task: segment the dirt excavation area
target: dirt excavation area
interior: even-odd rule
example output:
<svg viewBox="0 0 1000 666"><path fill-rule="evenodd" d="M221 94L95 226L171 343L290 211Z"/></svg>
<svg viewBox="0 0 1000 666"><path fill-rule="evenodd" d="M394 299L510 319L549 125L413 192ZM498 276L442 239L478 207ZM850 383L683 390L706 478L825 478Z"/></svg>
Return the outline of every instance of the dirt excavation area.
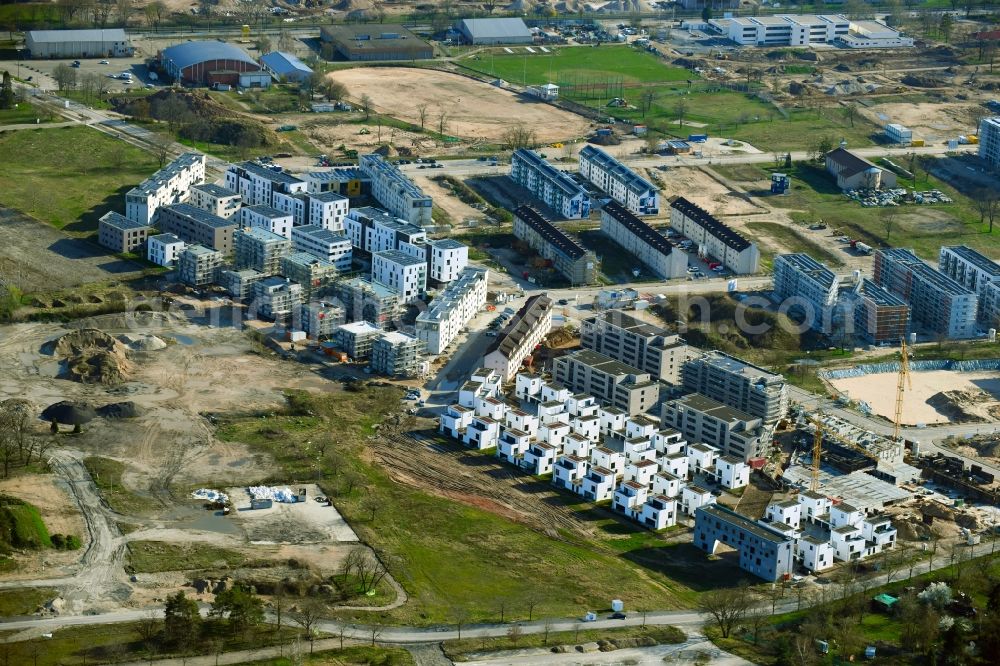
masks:
<svg viewBox="0 0 1000 666"><path fill-rule="evenodd" d="M448 119L443 133L462 138L495 142L501 140L513 119L535 130L539 141L545 143L580 137L589 132L590 122L580 116L461 75L428 69L396 67L354 68L333 72L328 76L346 85L353 101L368 95L371 99L376 113L390 113L401 120L420 125L419 108L427 107L426 128L437 130L442 111Z"/></svg>
<svg viewBox="0 0 1000 666"><path fill-rule="evenodd" d="M890 103L878 104L868 107L859 107L860 113L878 126L893 123L901 124L913 131L914 138L922 139L929 143L941 143L973 131L973 111L982 109L980 104L928 102L929 103Z"/></svg>
<svg viewBox="0 0 1000 666"><path fill-rule="evenodd" d="M48 408L62 427L49 451L54 461L51 474L27 475L0 483L0 491L37 505L50 533L80 535L84 547L72 552L40 551L20 557L18 570L0 576L0 589L31 585L55 588L60 595L50 613L78 613L145 604L191 582L192 570L219 568L236 578L239 568L249 565L253 581L287 574L288 562L296 562L297 576L332 577L350 550L358 546L356 535L315 484L284 483L297 494L304 490L305 501L250 510L247 486L280 477L278 468L268 456L239 443L219 441L214 435L213 414L260 412L263 416L284 404L283 389L295 388L318 392L340 391L340 384L326 380L311 365L283 362L272 356L254 353L246 334L232 327L207 325L200 313L154 313L98 316L69 329L57 324L20 324L0 328L0 401L14 397L28 400L35 415ZM233 498L229 514L190 494L201 487L223 490ZM39 436L48 436L50 423L39 418L34 426ZM75 418L81 432L72 434L67 427Z"/></svg>
<svg viewBox="0 0 1000 666"><path fill-rule="evenodd" d="M905 425L931 424L955 422L987 422L1000 420L1000 372L958 372L945 370L911 372L912 387L907 387L904 400L902 420ZM829 380L833 387L849 396L851 400L865 403L871 412L892 420L895 415L895 401L898 377L897 373L879 373L856 377Z"/></svg>

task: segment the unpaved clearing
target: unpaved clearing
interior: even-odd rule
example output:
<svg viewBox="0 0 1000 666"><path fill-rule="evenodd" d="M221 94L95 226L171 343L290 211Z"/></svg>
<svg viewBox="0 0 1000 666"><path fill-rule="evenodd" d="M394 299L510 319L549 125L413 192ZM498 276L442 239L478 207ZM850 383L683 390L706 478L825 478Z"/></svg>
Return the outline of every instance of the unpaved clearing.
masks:
<svg viewBox="0 0 1000 666"><path fill-rule="evenodd" d="M915 138L923 139L929 143L935 142L939 143L966 134L974 133L976 129L972 123L970 111L975 107L981 108L981 105L966 103L929 103L893 103L877 104L867 108L858 106L862 114L878 126L893 123L901 124L912 130Z"/></svg>
<svg viewBox="0 0 1000 666"><path fill-rule="evenodd" d="M582 136L590 130L591 123L580 116L461 75L428 69L397 67L353 68L330 73L328 76L344 84L355 101L369 95L376 112L388 114L414 124L420 124L418 108L427 105L427 129L436 129L442 110L448 115L444 134L475 140L500 141L514 119L535 131L540 142L552 142Z"/></svg>
<svg viewBox="0 0 1000 666"><path fill-rule="evenodd" d="M435 206L441 208L450 216L452 224L459 227L463 226L463 222L467 220L483 220L487 218L482 212L463 202L446 187L429 177L421 175L412 175L411 180L422 189L426 195L433 197Z"/></svg>
<svg viewBox="0 0 1000 666"><path fill-rule="evenodd" d="M767 209L750 202L740 195L742 192L726 186L711 175L700 168L672 168L666 171L655 171L663 183L663 191L670 193L680 193L688 200L715 215L751 215L760 216L767 212Z"/></svg>
<svg viewBox="0 0 1000 666"><path fill-rule="evenodd" d="M927 402L939 392L959 391L964 392L985 391L993 400L977 402L974 406L975 412L983 411L1000 401L1000 372L958 372L943 370L933 371L911 372L912 388L908 387L904 399L902 420L905 425L946 423L952 420ZM880 373L830 381L834 388L845 393L853 400L867 402L873 413L894 420L898 375L894 373Z"/></svg>
<svg viewBox="0 0 1000 666"><path fill-rule="evenodd" d="M50 535L57 534L78 536L81 541L81 551L29 551L15 555L18 562L17 572L19 576L28 577L39 575L51 575L52 571L75 563L90 544L89 534L83 519L65 484L55 474L38 474L11 478L0 481L0 494L9 495L24 500L37 507Z"/></svg>

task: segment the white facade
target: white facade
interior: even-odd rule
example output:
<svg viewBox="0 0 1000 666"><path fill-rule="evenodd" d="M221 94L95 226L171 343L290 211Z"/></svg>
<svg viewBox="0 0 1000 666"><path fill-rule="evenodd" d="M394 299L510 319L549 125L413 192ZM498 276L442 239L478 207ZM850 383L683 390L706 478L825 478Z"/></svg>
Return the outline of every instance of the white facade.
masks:
<svg viewBox="0 0 1000 666"><path fill-rule="evenodd" d="M345 236L315 225L305 225L291 227L291 238L294 250L306 252L316 257L333 263L339 272L349 272L352 264L353 246L350 240Z"/></svg>
<svg viewBox="0 0 1000 666"><path fill-rule="evenodd" d="M293 225L297 226L308 224L308 218L310 210L308 194L300 193L289 194L282 192L273 192L273 207L291 216Z"/></svg>
<svg viewBox="0 0 1000 666"><path fill-rule="evenodd" d="M432 198L426 195L396 167L377 154L361 155L359 166L371 180L372 194L386 210L412 224L423 226L432 224Z"/></svg>
<svg viewBox="0 0 1000 666"><path fill-rule="evenodd" d="M890 123L885 126L886 137L891 143L909 145L912 141L912 130L900 124Z"/></svg>
<svg viewBox="0 0 1000 666"><path fill-rule="evenodd" d="M613 199L636 215L655 214L659 213L659 190L654 184L637 174L599 148L588 144L579 152L579 172L581 176L608 194Z"/></svg>
<svg viewBox="0 0 1000 666"><path fill-rule="evenodd" d="M977 317L979 321L990 327L995 327L1000 320L1000 303L996 298L1000 285L1000 264L980 253L965 246L947 246L940 249L938 265L939 271L976 294L978 298L978 310Z"/></svg>
<svg viewBox="0 0 1000 666"><path fill-rule="evenodd" d="M165 267L173 267L186 246L185 242L173 234L168 233L148 237L147 242L147 259L153 263Z"/></svg>
<svg viewBox="0 0 1000 666"><path fill-rule="evenodd" d="M293 215L267 205L254 205L241 208L240 213L240 224L242 229L255 228L264 230L290 240L293 223Z"/></svg>
<svg viewBox="0 0 1000 666"><path fill-rule="evenodd" d="M391 250L402 250L405 244L416 245L427 242L426 232L421 228L407 222L379 209L364 207L350 210L344 220L344 231L356 248L369 253Z"/></svg>
<svg viewBox="0 0 1000 666"><path fill-rule="evenodd" d="M307 183L284 171L276 168L270 168L254 162L244 162L229 165L225 175L225 186L241 195L245 205L261 205L274 206L274 193L281 192L288 194L303 193L307 192Z"/></svg>
<svg viewBox="0 0 1000 666"><path fill-rule="evenodd" d="M984 118L980 123L978 136L979 140L978 156L994 169L1000 169L1000 116L996 117Z"/></svg>
<svg viewBox="0 0 1000 666"><path fill-rule="evenodd" d="M242 204L242 198L238 193L218 185L206 183L191 186L189 204L220 217L229 218L238 213Z"/></svg>
<svg viewBox="0 0 1000 666"><path fill-rule="evenodd" d="M849 34L851 23L846 17L839 15L777 15L773 16L743 17L710 20L709 24L738 44L764 46L805 46L830 43Z"/></svg>
<svg viewBox="0 0 1000 666"><path fill-rule="evenodd" d="M849 48L902 48L914 46L914 40L901 34L896 30L879 21L864 20L860 21L852 21L848 34L839 36L837 42Z"/></svg>
<svg viewBox="0 0 1000 666"><path fill-rule="evenodd" d="M683 277L687 274L688 263L688 254L672 246L662 234L641 220L623 206L610 201L601 208L601 231L662 279L675 279Z"/></svg>
<svg viewBox="0 0 1000 666"><path fill-rule="evenodd" d="M339 232L344 231L344 220L349 212L349 199L339 194L330 192L315 194L310 194L308 198L309 206L308 223L327 230Z"/></svg>
<svg viewBox="0 0 1000 666"><path fill-rule="evenodd" d="M558 170L533 151L525 149L518 149L512 155L510 176L513 181L529 190L532 194L564 218L571 219L587 218L591 209L589 193L569 175Z"/></svg>
<svg viewBox="0 0 1000 666"><path fill-rule="evenodd" d="M487 348L482 364L499 372L505 381L510 381L519 370L527 357L551 330L552 320L552 301L545 295L539 294L529 298L491 345Z"/></svg>
<svg viewBox="0 0 1000 666"><path fill-rule="evenodd" d="M205 155L200 153L184 153L137 186L126 193L126 219L150 225L155 221L157 209L162 206L186 202L190 196L192 186L203 183L205 178Z"/></svg>
<svg viewBox="0 0 1000 666"><path fill-rule="evenodd" d="M429 240L427 249L429 253L430 279L440 283L449 283L458 278L468 264L468 246L451 239Z"/></svg>
<svg viewBox="0 0 1000 666"><path fill-rule="evenodd" d="M713 257L736 274L750 274L758 272L760 255L757 245L730 228L702 209L682 197L678 197L671 204L671 228L692 241L698 246L698 255L705 257Z"/></svg>
<svg viewBox="0 0 1000 666"><path fill-rule="evenodd" d="M832 308L837 301L839 290L839 278L829 269L808 255L801 254L783 254L775 256L773 263L773 293L780 307L802 313L806 324L811 328L826 333L830 333Z"/></svg>
<svg viewBox="0 0 1000 666"><path fill-rule="evenodd" d="M444 351L472 318L482 310L486 303L489 271L481 268L467 267L431 302L430 307L418 315L415 323L416 335L426 344L428 353L439 354Z"/></svg>
<svg viewBox="0 0 1000 666"><path fill-rule="evenodd" d="M422 298L426 291L427 271L426 264L421 260L398 250L375 252L372 256L372 280L383 284L395 290L399 294L401 303L410 303Z"/></svg>

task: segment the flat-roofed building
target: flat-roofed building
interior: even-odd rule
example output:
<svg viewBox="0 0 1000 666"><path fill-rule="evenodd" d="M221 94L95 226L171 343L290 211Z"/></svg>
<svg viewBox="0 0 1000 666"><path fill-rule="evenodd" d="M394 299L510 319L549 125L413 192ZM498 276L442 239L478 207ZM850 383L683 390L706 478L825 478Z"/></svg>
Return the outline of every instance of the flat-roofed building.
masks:
<svg viewBox="0 0 1000 666"><path fill-rule="evenodd" d="M374 372L392 377L411 378L418 376L423 364L424 344L417 338L411 335L395 331L393 332L384 332L373 341L370 362L371 367Z"/></svg>
<svg viewBox="0 0 1000 666"><path fill-rule="evenodd" d="M870 20L852 20L848 33L838 35L836 41L840 44L849 48L869 49L878 48L902 48L914 46L914 39L904 35L880 21Z"/></svg>
<svg viewBox="0 0 1000 666"><path fill-rule="evenodd" d="M788 392L784 377L719 351L710 351L687 361L682 368L682 382L685 389L703 394L724 404L763 420L767 424L775 423L786 415L788 408Z"/></svg>
<svg viewBox="0 0 1000 666"><path fill-rule="evenodd" d="M251 317L255 313L261 317L276 321L280 321L292 315L302 303L302 288L299 284L278 276L271 276L254 283L252 288L253 300L250 310Z"/></svg>
<svg viewBox="0 0 1000 666"><path fill-rule="evenodd" d="M462 41L468 45L534 44L534 37L522 18L515 17L507 18L484 18L462 19L456 22L455 28L462 36Z"/></svg>
<svg viewBox="0 0 1000 666"><path fill-rule="evenodd" d="M501 331L486 351L483 358L483 366L496 371L504 382L509 382L520 369L526 358L551 330L553 301L543 294L538 294L530 297Z"/></svg>
<svg viewBox="0 0 1000 666"><path fill-rule="evenodd" d="M602 190L618 203L636 215L658 215L660 203L659 188L595 146L588 144L583 147L579 154L579 167L581 176Z"/></svg>
<svg viewBox="0 0 1000 666"><path fill-rule="evenodd" d="M1000 116L995 117L985 118L980 121L978 136L979 140L978 156L983 160L994 170L1000 169Z"/></svg>
<svg viewBox="0 0 1000 666"><path fill-rule="evenodd" d="M193 244L186 247L180 254L178 260L178 274L181 282L193 287L205 286L216 281L218 273L223 263L224 255L219 251L201 245Z"/></svg>
<svg viewBox="0 0 1000 666"><path fill-rule="evenodd" d="M319 258L307 252L293 252L281 258L280 269L281 275L301 285L303 299L309 300L316 291L324 288L336 277L338 272L334 264L324 259Z"/></svg>
<svg viewBox="0 0 1000 666"><path fill-rule="evenodd" d="M699 507L695 512L694 545L709 554L715 554L720 543L739 551L739 567L767 581L776 581L792 574L795 562L795 540L790 534L764 523L753 520L717 504Z"/></svg>
<svg viewBox="0 0 1000 666"><path fill-rule="evenodd" d="M427 267L425 261L398 250L388 250L374 253L372 257L372 280L388 286L396 290L402 303L407 304L423 298L426 293L427 277Z"/></svg>
<svg viewBox="0 0 1000 666"><path fill-rule="evenodd" d="M933 269L915 255L912 250L897 248L876 250L873 272L874 281L881 287L903 299L910 305L912 321L922 326L929 332L955 339L974 337L977 333L976 319L978 311L978 300L976 293L944 274Z"/></svg>
<svg viewBox="0 0 1000 666"><path fill-rule="evenodd" d="M57 30L33 30L25 32L25 47L33 59L56 58L92 58L131 57L134 53L134 49L126 32L120 28L101 29Z"/></svg>
<svg viewBox="0 0 1000 666"><path fill-rule="evenodd" d="M225 175L225 185L228 189L238 192L242 197L244 205L250 206L257 205L274 206L274 193L279 192L287 194L306 193L308 186L306 182L279 168L271 168L256 162L248 161L230 164Z"/></svg>
<svg viewBox="0 0 1000 666"><path fill-rule="evenodd" d="M513 211L514 221L513 230L514 236L525 242L543 258L552 261L553 267L574 285L593 284L597 279L597 259L594 252L585 248L554 225L531 206L520 206Z"/></svg>
<svg viewBox="0 0 1000 666"><path fill-rule="evenodd" d="M335 192L308 193L308 214L305 220L310 224L315 225L327 230L338 232L342 232L344 228L344 220L349 212L349 198Z"/></svg>
<svg viewBox="0 0 1000 666"><path fill-rule="evenodd" d="M868 278L862 278L848 296L848 302L853 309L854 334L860 336L874 344L890 343L895 345L909 332L910 316L910 307L904 300L882 288Z"/></svg>
<svg viewBox="0 0 1000 666"><path fill-rule="evenodd" d="M585 319L581 322L580 334L582 347L605 355L649 374L655 379L679 385L683 364L697 353L682 340L679 335L640 320L620 310L609 310Z"/></svg>
<svg viewBox="0 0 1000 666"><path fill-rule="evenodd" d="M370 207L352 208L344 220L344 231L356 249L371 254L382 251L403 249L404 244L417 245L427 242L426 230L400 219L383 210Z"/></svg>
<svg viewBox="0 0 1000 666"><path fill-rule="evenodd" d="M125 197L127 218L148 224L157 221L157 211L161 206L182 203L188 200L193 186L204 182L205 174L205 155L200 153L184 153L156 172L149 178L127 192Z"/></svg>
<svg viewBox="0 0 1000 666"><path fill-rule="evenodd" d="M433 48L429 44L401 25L385 24L339 24L322 27L320 35L322 42L329 45L332 50L330 57L335 55L350 61L407 60L428 59L433 57Z"/></svg>
<svg viewBox="0 0 1000 666"><path fill-rule="evenodd" d="M757 245L723 223L701 208L682 197L676 197L671 204L671 227L696 244L700 256L713 257L736 274L751 274L758 272L760 255Z"/></svg>
<svg viewBox="0 0 1000 666"><path fill-rule="evenodd" d="M172 234L167 233L150 236L147 240L147 259L151 262L164 267L173 267L179 256L186 246L183 240Z"/></svg>
<svg viewBox="0 0 1000 666"><path fill-rule="evenodd" d="M433 202L431 197L427 195L395 166L376 153L360 156L359 167L370 177L372 194L387 211L411 224L424 226L432 224L432 212Z"/></svg>
<svg viewBox="0 0 1000 666"><path fill-rule="evenodd" d="M172 233L188 243L202 245L221 251L225 256L233 252L233 236L238 227L236 220L220 217L187 203L181 203L160 207L158 214L157 226L163 233Z"/></svg>
<svg viewBox="0 0 1000 666"><path fill-rule="evenodd" d="M738 44L761 46L807 46L817 44L829 44L849 35L851 21L842 15L775 15L771 16L737 17L709 20L709 25Z"/></svg>
<svg viewBox="0 0 1000 666"><path fill-rule="evenodd" d="M625 411L629 415L642 414L659 404L661 385L647 373L602 354L588 350L581 350L553 359L552 372L554 380L576 392L589 394L609 405Z"/></svg>
<svg viewBox="0 0 1000 666"><path fill-rule="evenodd" d="M533 151L522 148L516 150L512 155L510 176L513 181L526 189L556 213L567 219L577 219L589 217L591 206L589 192L569 175L557 169Z"/></svg>
<svg viewBox="0 0 1000 666"><path fill-rule="evenodd" d="M976 294L979 301L977 316L979 322L994 327L998 322L996 304L993 299L991 289L1000 284L1000 265L979 252L964 246L945 246L940 249L938 265L939 271Z"/></svg>
<svg viewBox="0 0 1000 666"><path fill-rule="evenodd" d="M240 221L242 229L261 229L290 240L293 221L292 215L269 205L244 206L240 212Z"/></svg>
<svg viewBox="0 0 1000 666"><path fill-rule="evenodd" d="M201 183L192 186L188 202L196 207L223 218L230 218L239 212L242 204L242 198L239 193L222 186L210 183Z"/></svg>
<svg viewBox="0 0 1000 666"><path fill-rule="evenodd" d="M109 211L99 219L98 240L99 244L117 253L133 252L140 248L146 241L152 226L148 222L133 220L113 211Z"/></svg>
<svg viewBox="0 0 1000 666"><path fill-rule="evenodd" d="M428 354L441 354L474 316L480 312L487 302L488 269L476 267L466 267L447 287L434 298L429 307L417 316L415 324L416 336L426 344Z"/></svg>
<svg viewBox="0 0 1000 666"><path fill-rule="evenodd" d="M355 362L367 360L370 356L374 342L384 331L365 320L352 323L345 324L337 328L333 335L333 341L338 348L345 353Z"/></svg>
<svg viewBox="0 0 1000 666"><path fill-rule="evenodd" d="M672 246L664 236L624 207L614 202L608 202L601 208L601 229L604 234L632 255L656 275L664 279L675 279L686 276L688 265L688 257L686 253Z"/></svg>
<svg viewBox="0 0 1000 666"><path fill-rule="evenodd" d="M763 427L761 419L697 393L665 401L661 409L661 424L679 430L689 442L701 442L718 450L724 455L734 456L744 461L762 456L770 446L770 427Z"/></svg>
<svg viewBox="0 0 1000 666"><path fill-rule="evenodd" d="M773 292L781 307L804 317L804 321L813 329L829 334L832 327L832 310L837 301L839 289L839 278L828 268L805 253L775 255L773 263Z"/></svg>
<svg viewBox="0 0 1000 666"><path fill-rule="evenodd" d="M339 272L349 272L352 266L353 248L351 241L347 236L315 225L293 226L291 232L291 239L295 250L309 253L318 258L323 259L333 264Z"/></svg>
<svg viewBox="0 0 1000 666"><path fill-rule="evenodd" d="M339 304L322 301L309 301L301 304L298 311L298 321L299 325L309 338L315 340L332 336L337 328L345 322L345 315L343 307Z"/></svg>
<svg viewBox="0 0 1000 666"><path fill-rule="evenodd" d="M363 277L348 280L341 280L334 283L333 291L342 304L348 321L366 321L380 328L386 328L392 325L399 314L401 306L399 296L395 290L390 287Z"/></svg>
<svg viewBox="0 0 1000 666"><path fill-rule="evenodd" d="M279 274L281 267L281 260L292 252L292 242L284 237L259 228L239 229L234 236L235 254L235 264L237 269L251 268L267 276Z"/></svg>
<svg viewBox="0 0 1000 666"><path fill-rule="evenodd" d="M217 283L235 300L244 301L251 298L253 294L253 285L267 277L263 274L253 269L248 268L244 269L221 269L218 275Z"/></svg>

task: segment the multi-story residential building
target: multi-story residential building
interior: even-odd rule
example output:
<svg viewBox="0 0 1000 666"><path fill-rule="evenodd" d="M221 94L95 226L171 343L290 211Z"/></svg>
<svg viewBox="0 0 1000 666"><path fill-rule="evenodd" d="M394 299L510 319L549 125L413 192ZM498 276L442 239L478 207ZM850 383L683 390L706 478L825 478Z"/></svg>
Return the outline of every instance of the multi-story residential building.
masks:
<svg viewBox="0 0 1000 666"><path fill-rule="evenodd" d="M978 300L975 293L954 280L928 266L910 250L898 248L878 250L875 255L873 273L874 281L881 287L905 300L910 305L912 321L922 326L929 332L951 338L970 338L977 334L976 318L978 311Z"/></svg>
<svg viewBox="0 0 1000 666"><path fill-rule="evenodd" d="M504 382L509 382L521 367L526 358L551 330L553 301L543 294L538 294L530 297L500 332L495 340L487 349L484 355L483 365L496 371Z"/></svg>
<svg viewBox="0 0 1000 666"><path fill-rule="evenodd" d="M940 249L938 266L941 273L954 280L977 295L978 303L977 319L981 323L991 326L997 325L997 312L992 293L1000 283L1000 265L982 254L966 246L947 246Z"/></svg>
<svg viewBox="0 0 1000 666"><path fill-rule="evenodd" d="M242 198L239 193L224 187L210 183L202 183L191 186L189 204L220 217L229 218L238 213L242 205Z"/></svg>
<svg viewBox="0 0 1000 666"><path fill-rule="evenodd" d="M365 172L371 180L371 191L376 200L391 213L411 224L423 226L432 224L432 198L428 196L396 167L388 162L380 155L374 153L361 156L359 162L360 169Z"/></svg>
<svg viewBox="0 0 1000 666"><path fill-rule="evenodd" d="M830 44L848 35L850 31L851 21L842 15L776 15L772 16L738 17L709 20L709 25L717 31L722 33L737 44L763 46L809 46L815 44Z"/></svg>
<svg viewBox="0 0 1000 666"><path fill-rule="evenodd" d="M895 172L878 167L871 162L849 151L843 147L839 147L826 154L825 163L827 171L836 178L838 187L844 190L894 188L898 182Z"/></svg>
<svg viewBox="0 0 1000 666"><path fill-rule="evenodd" d="M698 245L698 255L705 257L713 257L736 274L750 274L758 272L760 255L756 244L751 242L704 210L682 197L677 197L671 204L671 227Z"/></svg>
<svg viewBox="0 0 1000 666"><path fill-rule="evenodd" d="M269 205L253 205L243 207L240 212L240 221L242 229L261 229L291 240L291 229L293 225L293 216Z"/></svg>
<svg viewBox="0 0 1000 666"><path fill-rule="evenodd" d="M426 346L427 352L431 354L441 354L474 316L486 305L488 278L488 269L474 267L466 267L457 278L449 283L445 290L435 297L428 308L417 316L415 324L416 335Z"/></svg>
<svg viewBox="0 0 1000 666"><path fill-rule="evenodd" d="M194 287L204 286L215 282L219 270L222 265L224 258L222 252L200 245L194 244L186 247L180 254L178 260L178 272L180 281L185 284Z"/></svg>
<svg viewBox="0 0 1000 666"><path fill-rule="evenodd" d="M347 321L366 321L380 328L386 328L392 325L400 312L400 297L394 289L364 277L359 277L354 279L337 281L334 285L335 296L342 302Z"/></svg>
<svg viewBox="0 0 1000 666"><path fill-rule="evenodd" d="M290 194L298 192L306 192L308 187L306 182L276 167L272 168L256 162L249 161L238 163L230 164L225 175L225 185L228 189L238 192L242 197L244 205L261 205L274 206L274 193L279 192Z"/></svg>
<svg viewBox="0 0 1000 666"><path fill-rule="evenodd" d="M155 223L157 210L162 206L184 202L188 200L192 186L204 182L205 174L205 155L200 153L184 153L137 186L126 193L126 217L131 220L147 224Z"/></svg>
<svg viewBox="0 0 1000 666"><path fill-rule="evenodd" d="M573 240L531 206L520 206L513 211L514 221L513 230L514 236L525 242L543 258L552 262L554 268L562 274L572 285L591 284L597 280L597 259L595 253Z"/></svg>
<svg viewBox="0 0 1000 666"><path fill-rule="evenodd" d="M682 382L685 389L703 394L724 404L763 420L764 424L772 424L784 417L788 409L788 393L784 377L761 368L719 351L711 351L685 362L682 371Z"/></svg>
<svg viewBox="0 0 1000 666"><path fill-rule="evenodd" d="M315 292L326 287L336 277L338 272L334 264L326 260L305 252L293 252L280 258L280 274L302 286L302 297L306 300L310 299Z"/></svg>
<svg viewBox="0 0 1000 666"><path fill-rule="evenodd" d="M423 298L426 292L427 278L427 267L424 261L399 250L388 250L374 253L372 257L372 280L388 286L396 290L402 303L407 304Z"/></svg>
<svg viewBox="0 0 1000 666"><path fill-rule="evenodd" d="M605 203L601 210L601 231L662 279L673 279L685 276L688 268L688 257L686 253L672 246L665 237L624 207L614 202Z"/></svg>
<svg viewBox="0 0 1000 666"><path fill-rule="evenodd" d="M308 197L309 210L307 220L308 224L315 225L327 230L338 232L342 232L344 228L344 221L349 211L349 201L348 197L332 192L323 192L319 193L310 193Z"/></svg>
<svg viewBox="0 0 1000 666"><path fill-rule="evenodd" d="M287 279L276 276L271 276L254 283L252 288L253 300L251 307L251 311L264 318L278 321L290 316L302 304L302 289L300 285Z"/></svg>
<svg viewBox="0 0 1000 666"><path fill-rule="evenodd" d="M676 384L680 383L681 370L685 362L696 353L676 334L639 320L620 310L609 310L582 320L580 331L582 347L605 355L649 374L655 379Z"/></svg>
<svg viewBox="0 0 1000 666"><path fill-rule="evenodd" d="M845 306L854 312L852 318L854 325L852 333L875 344L891 343L896 345L908 332L910 321L910 308L904 300L882 288L867 278L862 278L842 299ZM851 317L849 311L846 316Z"/></svg>
<svg viewBox="0 0 1000 666"><path fill-rule="evenodd" d="M373 341L370 364L374 372L393 377L399 377L410 378L419 375L423 363L423 353L424 345L420 340L413 336L399 332L384 332Z"/></svg>
<svg viewBox="0 0 1000 666"><path fill-rule="evenodd" d="M338 348L345 353L355 362L364 361L370 357L374 341L380 337L383 331L379 328L366 321L359 321L342 325L334 332L333 341Z"/></svg>
<svg viewBox="0 0 1000 666"><path fill-rule="evenodd" d="M273 195L273 207L284 214L290 216L291 220L290 226L304 225L309 223L310 206L309 203L309 194L302 192L287 193L281 192L275 192Z"/></svg>
<svg viewBox="0 0 1000 666"><path fill-rule="evenodd" d="M557 214L568 219L577 219L589 217L591 205L589 193L569 175L555 168L533 151L521 148L515 151L512 156L510 177L514 182L528 190Z"/></svg>
<svg viewBox="0 0 1000 666"><path fill-rule="evenodd" d="M381 251L402 249L405 244L416 245L427 242L426 230L396 218L385 211L370 207L352 208L344 220L344 231L356 249L371 254Z"/></svg>
<svg viewBox="0 0 1000 666"><path fill-rule="evenodd" d="M232 269L220 270L217 281L218 284L235 300L243 301L251 298L253 294L253 285L267 277L263 274L256 270L247 268L238 270Z"/></svg>
<svg viewBox="0 0 1000 666"><path fill-rule="evenodd" d="M183 240L170 233L151 236L147 239L147 259L151 262L164 267L173 267L179 256L186 246Z"/></svg>
<svg viewBox="0 0 1000 666"><path fill-rule="evenodd" d="M236 220L220 217L187 203L162 206L158 211L158 220L157 225L162 233L172 233L188 243L203 245L219 251L226 255L233 251L233 236L238 227Z"/></svg>
<svg viewBox="0 0 1000 666"><path fill-rule="evenodd" d="M99 244L117 253L133 252L140 248L146 241L151 228L150 224L144 221L138 221L130 219L114 211L110 211L99 219L98 240Z"/></svg>
<svg viewBox="0 0 1000 666"><path fill-rule="evenodd" d="M311 224L302 226L293 226L291 230L291 238L293 246L296 251L307 252L318 258L326 260L333 264L339 272L347 272L351 270L353 255L353 246L348 236Z"/></svg>
<svg viewBox="0 0 1000 666"><path fill-rule="evenodd" d="M234 237L235 252L234 256L237 269L251 268L267 276L277 275L281 268L281 259L292 252L292 244L290 240L261 228L238 229Z"/></svg>
<svg viewBox="0 0 1000 666"><path fill-rule="evenodd" d="M345 314L342 305L323 301L302 302L298 310L298 324L301 330L305 332L310 339L316 340L332 336L338 327L345 323Z"/></svg>
<svg viewBox="0 0 1000 666"><path fill-rule="evenodd" d="M978 136L979 140L978 156L995 170L1000 169L1000 116L997 117L985 118L980 121Z"/></svg>
<svg viewBox="0 0 1000 666"><path fill-rule="evenodd" d="M308 192L314 194L330 192L353 198L369 195L371 191L371 180L366 173L356 166L339 167L328 170L301 174L301 178L307 182Z"/></svg>
<svg viewBox="0 0 1000 666"><path fill-rule="evenodd" d="M659 211L659 190L654 184L643 178L596 146L587 143L579 152L579 172L581 176L605 192L613 199L628 210L637 215L656 215Z"/></svg>
<svg viewBox="0 0 1000 666"><path fill-rule="evenodd" d="M662 423L681 432L688 441L702 442L721 451L725 455L734 456L744 461L763 456L770 444L770 428L763 427L761 419L726 405L700 394L689 395L663 402L661 413Z"/></svg>
<svg viewBox="0 0 1000 666"><path fill-rule="evenodd" d="M574 391L590 394L605 403L618 408L631 415L644 413L657 405L660 398L660 384L648 374L603 354L588 350L581 350L554 359L552 370L554 380Z"/></svg>
<svg viewBox="0 0 1000 666"><path fill-rule="evenodd" d="M773 292L781 307L802 316L805 322L810 328L826 333L831 333L833 308L836 303L839 290L839 279L831 270L808 255L798 253L777 255L773 262Z"/></svg>
<svg viewBox="0 0 1000 666"><path fill-rule="evenodd" d="M468 264L468 246L449 238L444 239L432 240L427 242L425 251L429 272L429 279L439 284L449 283L458 277Z"/></svg>
<svg viewBox="0 0 1000 666"><path fill-rule="evenodd" d="M776 581L793 573L795 554L795 539L770 524L753 520L717 504L699 507L695 513L694 545L709 554L714 554L720 542L739 551L739 567L767 581Z"/></svg>

